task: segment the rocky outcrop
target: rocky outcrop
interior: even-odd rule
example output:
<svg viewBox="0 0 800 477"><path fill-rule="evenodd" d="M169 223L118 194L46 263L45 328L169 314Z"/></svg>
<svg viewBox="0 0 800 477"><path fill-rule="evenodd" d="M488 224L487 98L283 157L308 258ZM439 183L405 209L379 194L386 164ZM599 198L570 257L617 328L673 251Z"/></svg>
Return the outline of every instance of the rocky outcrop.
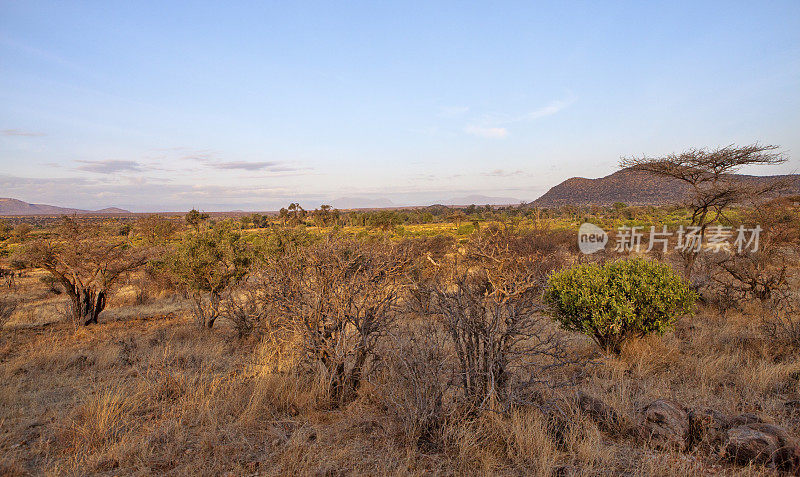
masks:
<svg viewBox="0 0 800 477"><path fill-rule="evenodd" d="M727 441L721 451L723 456L739 464L746 465L751 463L765 465L769 467L788 472L800 473L800 449L783 428L774 425L763 423L752 423L729 428L727 432Z"/></svg>
<svg viewBox="0 0 800 477"><path fill-rule="evenodd" d="M689 412L681 405L670 400L659 399L645 406L639 413L639 420L642 436L660 447L673 447L683 449L689 444L690 428Z"/></svg>
<svg viewBox="0 0 800 477"><path fill-rule="evenodd" d="M612 434L633 426L637 435L658 447L686 450L699 448L738 465L761 465L800 476L800 447L784 428L766 422L759 416L751 413L729 416L709 408L689 409L676 402L664 399L658 399L639 409L633 421L622 415L599 399L579 391L576 401L580 411L595 421L600 429Z"/></svg>

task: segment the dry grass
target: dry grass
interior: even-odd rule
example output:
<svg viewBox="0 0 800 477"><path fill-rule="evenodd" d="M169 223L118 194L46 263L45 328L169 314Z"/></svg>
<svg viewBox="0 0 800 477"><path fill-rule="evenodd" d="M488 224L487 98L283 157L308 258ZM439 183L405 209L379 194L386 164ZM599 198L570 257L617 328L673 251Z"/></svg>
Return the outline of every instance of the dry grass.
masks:
<svg viewBox="0 0 800 477"><path fill-rule="evenodd" d="M223 326L210 332L197 330L179 300L164 295L136 304L135 292L114 302L96 327L76 328L54 316L55 305L64 299L47 293L35 274L25 277L15 298L20 304L0 338L0 475L128 475L133 474L228 475L420 475L432 473L447 475L603 475L624 473L646 475L696 475L706 473L750 475L770 474L769 469L735 467L709 453L656 450L623 433L603 432L567 400L562 400L569 425L558 427L535 407L463 415L447 405L440 411L422 407L440 388L430 381L422 394L414 379L434 379L447 385L448 375L424 354L416 356L398 342L398 358L371 376L355 400L333 411L318 402L324 388L313 373L301 373L289 348L268 340L258 343L236 340L233 328ZM619 358L601 358L581 388L602 399L621 415L631 416L638 407L656 398L669 398L687 404L712 407L724 412L756 412L791 430L800 428L800 410L786 405L800 399L800 355L764 341L759 320L753 313L702 311L697 317L681 322L675 332L630 343ZM439 425L428 435L415 423L433 414ZM399 380L399 367L422 359L430 360ZM581 352L593 353L592 343L584 339Z"/></svg>

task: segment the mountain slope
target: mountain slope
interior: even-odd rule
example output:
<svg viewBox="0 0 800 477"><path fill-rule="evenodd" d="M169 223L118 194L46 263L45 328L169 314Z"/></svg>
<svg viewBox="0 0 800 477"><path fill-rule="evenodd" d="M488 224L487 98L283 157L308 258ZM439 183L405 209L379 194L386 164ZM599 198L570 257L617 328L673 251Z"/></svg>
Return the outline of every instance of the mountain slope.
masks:
<svg viewBox="0 0 800 477"><path fill-rule="evenodd" d="M68 208L42 204L34 204L28 203L12 198L0 198L0 215L10 216L27 215L61 215L84 214L117 214L130 213L129 211L117 208L108 208L96 211L92 211L80 209Z"/></svg>
<svg viewBox="0 0 800 477"><path fill-rule="evenodd" d="M620 202L630 205L663 205L680 203L685 199L689 189L685 183L677 180L657 177L650 174L623 169L608 176L596 179L590 179L577 177L569 179L553 187L546 193L534 201L533 205L540 207L557 207L563 205L610 205L616 202ZM753 184L776 180L786 180L791 184L787 193L792 194L800 194L800 175L763 176L737 175L737 179Z"/></svg>

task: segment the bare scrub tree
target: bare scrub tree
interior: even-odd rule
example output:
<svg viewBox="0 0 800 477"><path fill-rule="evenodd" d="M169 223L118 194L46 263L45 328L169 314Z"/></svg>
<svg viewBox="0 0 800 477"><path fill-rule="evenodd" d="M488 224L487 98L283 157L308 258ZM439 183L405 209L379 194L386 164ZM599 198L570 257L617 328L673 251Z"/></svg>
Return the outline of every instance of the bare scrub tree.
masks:
<svg viewBox="0 0 800 477"><path fill-rule="evenodd" d="M543 315L542 290L549 272L558 266L560 258L556 253L546 256L530 244L535 243L525 234L519 234L508 228L495 226L476 233L465 246L463 251L443 260L435 273L416 282L417 293L411 294L417 311L439 318L447 331L456 356L461 387L468 404L478 408L509 400L517 390L536 384L555 385L551 371L570 362L563 340L548 318Z"/></svg>
<svg viewBox="0 0 800 477"><path fill-rule="evenodd" d="M751 203L771 195L786 185L779 181L745 181L735 175L742 167L754 165L775 165L787 161L782 153L777 152L779 146L755 144L740 146L731 145L711 150L693 148L679 154L672 154L661 157L639 157L623 158L620 162L621 167L630 169L680 181L688 186L687 206L691 212L691 225L696 228L702 242L708 226L721 219L732 205ZM690 249L684 253L685 274L690 277L697 255L697 251Z"/></svg>
<svg viewBox="0 0 800 477"><path fill-rule="evenodd" d="M288 276L284 274L279 276L269 272L268 268L256 265L242 280L230 288L223 294L221 302L221 314L232 323L240 339L252 336L261 338L267 335L272 339L282 339L290 329L285 319L281 316L282 302L275 300L288 296L285 292L287 286L293 286L290 282L280 280Z"/></svg>
<svg viewBox="0 0 800 477"><path fill-rule="evenodd" d="M97 324L99 315L103 310L112 287L123 275L137 269L146 263L146 255L143 250L133 247L127 237L111 233L105 227L81 222L74 218L65 218L53 234L46 237L38 238L23 248L21 258L27 263L35 267L43 268L62 284L71 302L72 311L75 322L85 325Z"/></svg>
<svg viewBox="0 0 800 477"><path fill-rule="evenodd" d="M384 366L384 378L381 382L381 390L380 395L388 410L401 424L409 441L419 446L434 447L442 441L443 427L449 416L449 405L452 392L453 371L448 354L448 337L439 323L429 320L403 320L389 335L386 345L387 351L382 353Z"/></svg>
<svg viewBox="0 0 800 477"><path fill-rule="evenodd" d="M337 404L351 399L359 387L375 354L376 343L396 316L395 306L400 296L404 268L408 260L395 244L383 243L363 243L335 237L328 238L307 247L292 247L280 255L271 258L266 265L270 299L279 309L286 322L300 339L305 362L322 368L331 403Z"/></svg>

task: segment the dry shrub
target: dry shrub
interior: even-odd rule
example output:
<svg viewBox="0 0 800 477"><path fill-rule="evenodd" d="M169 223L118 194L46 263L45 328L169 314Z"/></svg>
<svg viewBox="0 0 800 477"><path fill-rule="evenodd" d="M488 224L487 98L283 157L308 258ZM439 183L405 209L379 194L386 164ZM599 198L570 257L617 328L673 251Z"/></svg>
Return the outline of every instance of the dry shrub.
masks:
<svg viewBox="0 0 800 477"><path fill-rule="evenodd" d="M789 259L783 248L763 248L756 252L723 253L703 257L700 269L705 271L707 278L703 284L705 295L712 303L716 303L723 309L737 307L756 300L765 304L786 301L790 296L789 279Z"/></svg>
<svg viewBox="0 0 800 477"><path fill-rule="evenodd" d="M743 213L741 223L749 228L758 225L761 229L756 250L744 249L740 252L737 248L727 252L703 254L700 272L697 277L699 285L710 302L717 304L723 309L736 307L741 308L744 304L756 301L771 307L788 305L794 297L790 282L792 271L798 264L797 250L800 245L800 217L797 206L792 205L787 199L779 199L759 204ZM732 228L735 234L737 223Z"/></svg>
<svg viewBox="0 0 800 477"><path fill-rule="evenodd" d="M779 354L792 355L796 355L800 347L800 304L796 296L776 305L769 309L765 309L764 312L765 317L761 327L762 332Z"/></svg>
<svg viewBox="0 0 800 477"><path fill-rule="evenodd" d="M278 325L277 315L274 311L274 307L266 290L269 285L264 283L265 277L260 274L251 272L250 276L246 277L243 281L225 293L221 301L222 315L232 323L240 339L253 335L260 336L264 333L268 333L272 328Z"/></svg>
<svg viewBox="0 0 800 477"><path fill-rule="evenodd" d="M323 381L332 404L340 404L353 398L365 376L369 374L374 363L377 342L385 333L397 314L396 308L402 288L403 273L409 259L400 247L388 242L363 243L332 236L307 247L297 247L273 258L265 265L265 297L277 310L283 323L300 338L298 351L303 355L302 363Z"/></svg>
<svg viewBox="0 0 800 477"><path fill-rule="evenodd" d="M453 369L450 360L444 331L435 322L422 322L417 325L413 323L400 327L391 337L387 345L389 349L383 354L384 370L383 378L379 386L379 398L390 414L401 423L407 442L413 445L436 450L441 443L443 426L452 410L452 396L449 396L450 383L453 377Z"/></svg>
<svg viewBox="0 0 800 477"><path fill-rule="evenodd" d="M556 254L545 257L534 248L526 235L516 233L510 228L490 227L473 235L462 251L428 275L421 275L414 284L415 292L410 296L409 305L416 311L441 321L450 338L458 368L457 375L465 401L474 408L494 407L505 402L520 389L535 385L554 385L555 369L571 363L562 337L542 313L541 294L547 274L564 261Z"/></svg>

